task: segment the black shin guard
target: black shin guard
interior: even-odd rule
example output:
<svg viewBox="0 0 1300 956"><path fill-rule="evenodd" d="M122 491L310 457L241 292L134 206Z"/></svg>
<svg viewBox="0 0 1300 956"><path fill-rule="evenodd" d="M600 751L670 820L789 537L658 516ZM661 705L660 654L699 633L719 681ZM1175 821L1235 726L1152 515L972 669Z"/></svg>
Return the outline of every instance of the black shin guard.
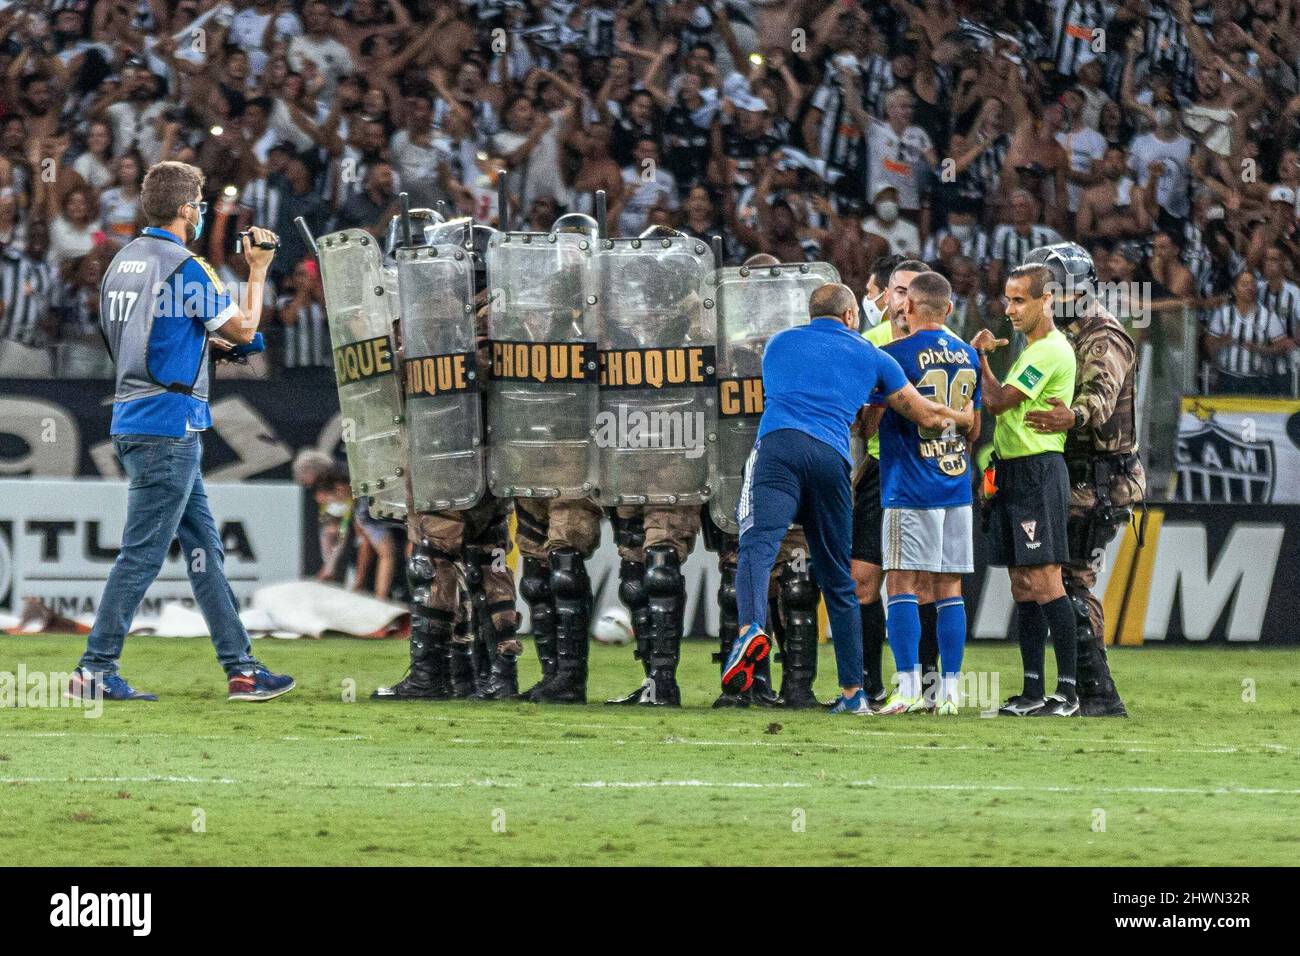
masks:
<svg viewBox="0 0 1300 956"><path fill-rule="evenodd" d="M629 613L632 623L635 646L634 657L643 665L643 683L627 696L605 700L608 705L633 705L641 703L645 695L654 691L646 691L650 681L652 649L652 632L649 608L649 599L646 589L646 563L623 558L619 571L619 597Z"/></svg>
<svg viewBox="0 0 1300 956"><path fill-rule="evenodd" d="M550 587L549 572L541 558L524 556L519 584L519 592L529 606L532 633L536 652L541 669L541 679L521 696L529 698L549 679L553 677L557 668L555 618L554 602Z"/></svg>
<svg viewBox="0 0 1300 956"><path fill-rule="evenodd" d="M490 605L485 587L486 571L493 559L490 552L478 546L470 546L465 549L466 582L470 595L472 611L471 623L476 637L475 647L482 655L478 674L477 689L470 699L479 700L502 700L517 696L517 651L519 646L512 629L507 633L499 633L492 614L514 609L510 604L503 608Z"/></svg>
<svg viewBox="0 0 1300 956"><path fill-rule="evenodd" d="M680 706L680 692L675 678L680 656L680 647L684 629L685 583L676 549L670 545L655 545L646 550L645 586L650 628L650 673L641 704L660 706Z"/></svg>
<svg viewBox="0 0 1300 956"><path fill-rule="evenodd" d="M582 556L576 549L567 547L554 550L549 554L550 574L550 588L554 599L556 632L557 666L554 676L540 685L529 697L534 701L556 703L585 703L588 671L589 629L593 599L591 585Z"/></svg>
<svg viewBox="0 0 1300 956"><path fill-rule="evenodd" d="M779 582L783 670L780 695L788 708L803 709L821 706L813 694L813 685L816 675L818 640L817 607L820 594L809 570L798 571L788 563L780 573Z"/></svg>
<svg viewBox="0 0 1300 956"><path fill-rule="evenodd" d="M1091 619L1088 602L1079 589L1067 586L1067 592L1074 610L1078 651L1077 671L1080 712L1083 716L1129 716L1111 674L1104 645L1104 636L1096 633Z"/></svg>
<svg viewBox="0 0 1300 956"><path fill-rule="evenodd" d="M720 581L716 596L719 610L719 651L712 656L712 660L720 665L720 672L725 672L726 663L739 631L737 600L735 581L736 571L734 567L723 567L720 572ZM712 703L715 708L748 706L750 701L749 694L734 694L725 691Z"/></svg>

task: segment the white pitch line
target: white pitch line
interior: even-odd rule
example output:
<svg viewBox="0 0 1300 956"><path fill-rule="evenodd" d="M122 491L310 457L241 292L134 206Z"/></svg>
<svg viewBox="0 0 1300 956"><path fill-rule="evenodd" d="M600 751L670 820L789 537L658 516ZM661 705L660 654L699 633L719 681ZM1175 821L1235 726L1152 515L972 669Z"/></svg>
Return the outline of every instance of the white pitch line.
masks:
<svg viewBox="0 0 1300 956"><path fill-rule="evenodd" d="M1219 786L1207 788L1051 786L998 785L994 784L883 784L868 780L843 783L837 781L821 782L824 787L842 786L891 791L1076 793L1099 793L1157 795L1252 796L1300 796L1300 789L1254 788ZM760 782L738 781L713 782L697 780L592 781L569 784L575 789L631 789L664 788L732 789L808 789L820 784L797 782ZM514 789L525 785L484 779L465 781L406 781L337 783L304 781L269 781L276 786L317 788L404 789L453 789L470 787ZM242 781L226 778L206 778L167 776L133 777L111 777L58 778L52 777L2 777L0 784L35 784L158 783L239 785Z"/></svg>
<svg viewBox="0 0 1300 956"><path fill-rule="evenodd" d="M850 781L848 786L885 790L914 791L1032 792L1051 793L1070 793L1093 792L1125 794L1203 795L1273 795L1300 796L1300 789L1254 788L1219 786L1211 788L1127 787L1055 786L1036 786L973 784L881 784L869 781Z"/></svg>

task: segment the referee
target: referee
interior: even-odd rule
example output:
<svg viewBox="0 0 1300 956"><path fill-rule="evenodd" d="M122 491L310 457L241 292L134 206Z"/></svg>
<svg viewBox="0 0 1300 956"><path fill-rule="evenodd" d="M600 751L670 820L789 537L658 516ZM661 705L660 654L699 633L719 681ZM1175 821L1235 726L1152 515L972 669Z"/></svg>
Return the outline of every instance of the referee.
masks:
<svg viewBox="0 0 1300 956"><path fill-rule="evenodd" d="M989 366L987 354L1008 343L982 328L970 343L979 351L984 405L996 416L992 475L985 474L985 489L991 564L1007 566L1017 607L1018 633L1024 672L1024 692L1005 701L998 713L1009 716L1076 716L1079 712L1076 678L1077 651L1074 612L1063 585L1062 566L1069 562L1067 524L1070 489L1064 455L1065 433L1039 433L1024 422L1028 412L1050 410L1055 400L1068 404L1074 396L1076 362L1071 345L1053 321L1052 271L1040 264L1020 265L1009 274L1005 287L1006 315L1028 343L1009 370L1005 383L999 382ZM1057 666L1056 693L1044 698L1045 645L1050 630Z"/></svg>
<svg viewBox="0 0 1300 956"><path fill-rule="evenodd" d="M852 493L850 485L849 426L877 389L891 409L924 427L970 429L975 418L969 407L960 413L922 397L906 378L897 362L857 334L859 306L850 288L837 283L820 286L809 298L810 323L781 332L769 342L761 362L765 404L754 449L747 464L737 515L740 532L737 571L737 616L743 627L724 668L722 684L725 693L744 693L752 684L754 667L766 657L771 647L765 629L769 577L781 543L792 522L804 527L817 578L825 597L835 647L841 693L831 712L865 715L872 713L862 688L863 670L861 622L849 565L852 539Z"/></svg>
<svg viewBox="0 0 1300 956"><path fill-rule="evenodd" d="M227 675L230 701L260 701L280 696L295 687L292 677L272 674L252 656L250 642L224 571L222 542L209 508L200 469L202 446L199 433L211 426L209 407L209 342L238 357L262 349L260 323L264 282L274 251L275 235L266 229L251 228L244 255L250 268L241 303L233 302L210 266L185 248L202 234L207 203L202 201L203 173L194 166L170 161L154 165L143 179L140 207L150 225L115 255L101 284L100 327L115 367L116 381L111 430L115 451L129 480L127 514L120 550L108 579L83 656L69 683L68 696L120 700L157 700L155 695L134 690L117 670L127 630L148 588L155 581L174 537L178 537L193 592L208 626L218 658Z"/></svg>

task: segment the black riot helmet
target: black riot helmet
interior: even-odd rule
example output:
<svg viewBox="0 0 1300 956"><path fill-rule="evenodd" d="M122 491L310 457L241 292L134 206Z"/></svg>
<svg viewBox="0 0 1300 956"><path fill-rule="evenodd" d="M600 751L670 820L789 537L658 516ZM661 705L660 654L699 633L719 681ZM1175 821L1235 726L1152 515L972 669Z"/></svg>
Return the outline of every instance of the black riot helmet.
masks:
<svg viewBox="0 0 1300 956"><path fill-rule="evenodd" d="M1092 295L1097 278L1095 267L1092 258L1085 248L1075 242L1060 242L1039 247L1028 252L1023 264L1037 264L1045 266L1051 271L1054 283L1062 290L1061 300L1070 301L1080 295Z"/></svg>
<svg viewBox="0 0 1300 956"><path fill-rule="evenodd" d="M423 207L409 209L411 225L411 242L413 246L425 246L432 245L441 240L437 240L431 237L445 222L443 215L435 210ZM386 236L385 255L393 258L399 245L404 243L402 223L402 216L396 215L390 219Z"/></svg>
<svg viewBox="0 0 1300 956"><path fill-rule="evenodd" d="M580 213L568 213L557 218L551 228L550 232L556 234L567 233L582 234L594 241L598 236L598 225L595 219L588 215Z"/></svg>

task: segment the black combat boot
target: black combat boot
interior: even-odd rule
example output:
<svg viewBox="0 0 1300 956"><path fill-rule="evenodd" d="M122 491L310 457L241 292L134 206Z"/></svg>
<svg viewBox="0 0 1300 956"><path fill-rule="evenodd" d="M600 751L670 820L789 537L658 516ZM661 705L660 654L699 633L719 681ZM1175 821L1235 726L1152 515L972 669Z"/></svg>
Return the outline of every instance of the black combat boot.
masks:
<svg viewBox="0 0 1300 956"><path fill-rule="evenodd" d="M634 656L642 665L644 678L642 684L628 696L607 700L606 705L632 705L640 703L650 675L651 641L651 631L648 598L645 588L646 563L625 559L620 564L619 598L628 610L632 623L635 647Z"/></svg>
<svg viewBox="0 0 1300 956"><path fill-rule="evenodd" d="M490 642L488 646L491 663L489 671L485 678L480 680L478 689L470 698L476 700L505 700L519 697L517 670L517 661L523 645L512 635L503 640Z"/></svg>
<svg viewBox="0 0 1300 956"><path fill-rule="evenodd" d="M435 572L434 558L427 544L415 543L405 571L412 594L411 615L411 630L409 646L410 666L407 675L393 686L377 688L371 695L371 700L447 700L451 693L445 650L451 635L451 620L446 614L430 608L431 586Z"/></svg>
<svg viewBox="0 0 1300 956"><path fill-rule="evenodd" d="M1111 675L1104 645L1104 635L1097 635L1093 626L1087 600L1075 588L1067 589L1076 620L1077 650L1076 675L1080 714L1088 717L1129 716Z"/></svg>
<svg viewBox="0 0 1300 956"><path fill-rule="evenodd" d="M528 604L535 648L542 674L539 681L519 696L534 701L534 695L548 679L553 678L557 668L555 613L549 578L549 572L542 559L534 557L524 557L519 585L520 593Z"/></svg>
<svg viewBox="0 0 1300 956"><path fill-rule="evenodd" d="M449 623L428 617L428 608L419 608L413 611L409 646L410 666L406 677L389 687L381 687L372 692L371 699L378 701L409 700L448 700L451 695L445 648L450 642L451 632Z"/></svg>
<svg viewBox="0 0 1300 956"><path fill-rule="evenodd" d="M550 588L553 595L556 614L557 667L553 677L545 681L529 696L532 700L545 703L586 703L590 619L593 600L591 585L582 556L575 548L558 548L550 554Z"/></svg>
<svg viewBox="0 0 1300 956"><path fill-rule="evenodd" d="M781 627L777 631L782 644L783 675L780 694L785 707L793 709L810 709L822 706L812 692L816 675L818 640L817 608L819 593L809 571L797 571L788 563L779 576L780 612Z"/></svg>

